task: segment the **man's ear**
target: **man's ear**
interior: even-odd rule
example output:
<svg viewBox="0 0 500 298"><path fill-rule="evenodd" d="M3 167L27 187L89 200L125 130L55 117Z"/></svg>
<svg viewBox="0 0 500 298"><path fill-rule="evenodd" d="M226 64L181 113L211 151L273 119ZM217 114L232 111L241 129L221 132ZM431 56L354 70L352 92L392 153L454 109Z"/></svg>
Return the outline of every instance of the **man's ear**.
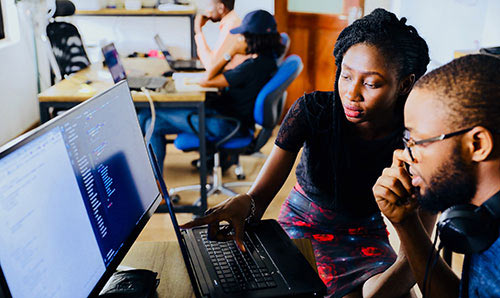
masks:
<svg viewBox="0 0 500 298"><path fill-rule="evenodd" d="M464 139L467 143L465 145L469 152L471 160L475 162L479 162L487 160L491 155L493 151L494 141L493 136L489 130L481 126L477 126L467 133Z"/></svg>
<svg viewBox="0 0 500 298"><path fill-rule="evenodd" d="M399 95L408 95L411 90L412 89L415 82L415 74L410 74L401 80L399 88Z"/></svg>
<svg viewBox="0 0 500 298"><path fill-rule="evenodd" d="M225 5L221 2L218 2L216 5L216 9L219 14L222 15L224 14L222 13L224 13L226 9Z"/></svg>

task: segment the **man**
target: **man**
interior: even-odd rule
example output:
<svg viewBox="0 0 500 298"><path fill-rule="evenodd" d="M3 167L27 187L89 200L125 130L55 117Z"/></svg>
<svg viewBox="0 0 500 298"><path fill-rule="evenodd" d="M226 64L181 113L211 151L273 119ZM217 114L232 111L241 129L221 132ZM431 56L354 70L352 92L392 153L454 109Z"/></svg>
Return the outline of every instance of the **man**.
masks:
<svg viewBox="0 0 500 298"><path fill-rule="evenodd" d="M373 189L379 208L393 224L398 234L412 270L421 290L426 288L424 297L483 297L500 297L500 241L497 234L484 250L466 254L461 281L440 257L435 255L430 238L416 215L417 206L430 211L439 212L456 205L471 204L475 207L500 201L500 59L484 55L470 55L455 60L427 74L418 81L409 96L405 106L405 125L408 131L405 137L406 150L395 150L392 167L385 169ZM500 215L490 218L497 233ZM435 260L428 265L428 257L433 250ZM424 287L426 275L432 275ZM430 273L426 274L426 267L433 268Z"/></svg>
<svg viewBox="0 0 500 298"><path fill-rule="evenodd" d="M222 60L229 62L224 69L231 69L235 67L245 60L247 56L240 54L231 57L230 50L234 44L238 43L237 36L230 34L230 30L241 25L241 20L234 10L234 0L209 0L210 4L204 14L200 14L195 17L194 28L197 53L206 70L210 71L216 64ZM209 20L215 23L220 23L219 27L220 31L218 38L213 49L209 47L202 29Z"/></svg>

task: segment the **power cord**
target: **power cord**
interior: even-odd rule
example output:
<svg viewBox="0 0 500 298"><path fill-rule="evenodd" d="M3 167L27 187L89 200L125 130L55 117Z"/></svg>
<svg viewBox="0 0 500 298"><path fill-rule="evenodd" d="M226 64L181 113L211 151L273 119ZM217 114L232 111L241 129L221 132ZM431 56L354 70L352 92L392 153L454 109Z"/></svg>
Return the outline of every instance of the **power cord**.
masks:
<svg viewBox="0 0 500 298"><path fill-rule="evenodd" d="M422 294L423 298L425 298L429 297L431 289L431 280L432 272L439 258L439 254L441 250L443 247L442 243L440 243L437 251L435 249L438 237L439 231L436 231L432 247L427 261L423 284Z"/></svg>
<svg viewBox="0 0 500 298"><path fill-rule="evenodd" d="M151 122L149 126L146 131L144 139L145 139L146 144L149 144L154 130L156 118L156 115L154 103L149 91L145 87L141 87L141 90L145 95L148 100L151 114Z"/></svg>

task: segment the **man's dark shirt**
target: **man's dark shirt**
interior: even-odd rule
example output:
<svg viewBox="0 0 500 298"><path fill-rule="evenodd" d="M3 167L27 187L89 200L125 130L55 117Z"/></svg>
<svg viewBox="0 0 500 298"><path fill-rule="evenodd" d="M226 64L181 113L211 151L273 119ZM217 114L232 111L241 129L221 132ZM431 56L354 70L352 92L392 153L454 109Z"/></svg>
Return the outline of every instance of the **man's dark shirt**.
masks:
<svg viewBox="0 0 500 298"><path fill-rule="evenodd" d="M487 250L481 253L473 254L467 257L468 259L464 264L461 287L464 287L463 282L467 280L468 288L468 297L500 297L500 238L498 238Z"/></svg>

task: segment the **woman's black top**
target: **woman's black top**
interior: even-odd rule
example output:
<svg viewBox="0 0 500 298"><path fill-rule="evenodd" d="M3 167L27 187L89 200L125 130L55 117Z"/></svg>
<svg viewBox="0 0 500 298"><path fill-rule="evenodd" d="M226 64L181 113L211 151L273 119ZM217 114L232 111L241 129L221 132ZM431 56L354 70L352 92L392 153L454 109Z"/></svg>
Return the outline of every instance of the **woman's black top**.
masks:
<svg viewBox="0 0 500 298"><path fill-rule="evenodd" d="M233 69L222 72L229 85L222 93L218 100L214 103L213 107L220 113L227 116L234 117L242 121L242 130L249 128L253 128L254 124L254 109L256 98L263 87L271 78L276 71L277 67L275 58L267 55L262 54L254 58L249 58Z"/></svg>
<svg viewBox="0 0 500 298"><path fill-rule="evenodd" d="M327 208L354 216L366 216L379 211L372 192L372 188L384 169L392 164L393 150L403 147L401 139L403 130L402 125L388 136L381 139L368 141L351 134L346 130L347 122L340 102L336 104L333 92L323 92L317 91L303 96L294 103L288 112L280 128L275 144L286 151L297 152L304 146L301 158L296 170L297 181L309 198L322 207Z"/></svg>

